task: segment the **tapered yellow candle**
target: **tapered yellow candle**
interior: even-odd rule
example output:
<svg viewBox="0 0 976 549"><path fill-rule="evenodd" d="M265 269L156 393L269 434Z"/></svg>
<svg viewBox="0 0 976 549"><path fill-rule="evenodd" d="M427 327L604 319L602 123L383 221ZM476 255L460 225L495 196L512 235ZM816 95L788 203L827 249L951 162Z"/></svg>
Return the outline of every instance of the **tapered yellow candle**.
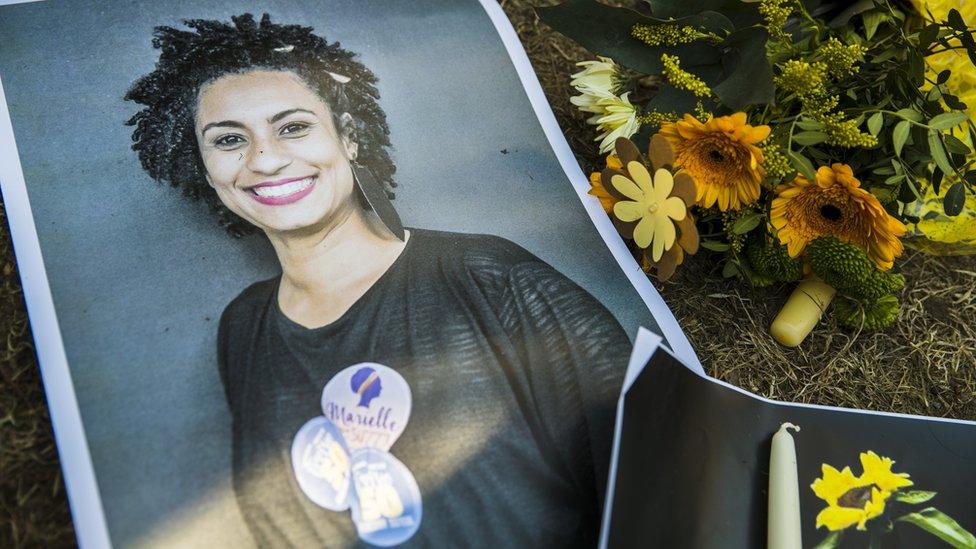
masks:
<svg viewBox="0 0 976 549"><path fill-rule="evenodd" d="M792 428L798 432L800 428L790 423L783 423L772 439L770 458L768 500L767 549L802 549L799 489L795 446L793 438L788 429Z"/></svg>
<svg viewBox="0 0 976 549"><path fill-rule="evenodd" d="M775 339L782 344L789 347L795 347L800 345L820 319L836 292L834 288L814 276L801 282L793 292L771 325L770 332Z"/></svg>

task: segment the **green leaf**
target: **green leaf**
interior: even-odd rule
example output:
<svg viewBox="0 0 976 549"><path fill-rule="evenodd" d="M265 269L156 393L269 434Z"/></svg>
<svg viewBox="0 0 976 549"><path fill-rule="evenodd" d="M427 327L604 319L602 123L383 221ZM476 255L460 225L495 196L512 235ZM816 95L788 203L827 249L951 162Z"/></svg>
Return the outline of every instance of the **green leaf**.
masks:
<svg viewBox="0 0 976 549"><path fill-rule="evenodd" d="M813 549L832 549L838 546L843 534L843 530L840 531L832 532L819 543Z"/></svg>
<svg viewBox="0 0 976 549"><path fill-rule="evenodd" d="M903 147L909 136L911 127L911 123L907 120L903 120L896 125L893 131L892 136L893 143L895 154L900 157Z"/></svg>
<svg viewBox="0 0 976 549"><path fill-rule="evenodd" d="M938 132L934 130L929 130L928 135L928 142L930 151L937 166L946 174L954 173L954 170L948 159L943 145Z"/></svg>
<svg viewBox="0 0 976 549"><path fill-rule="evenodd" d="M939 23L931 23L919 31L918 36L918 47L923 50L925 50L937 39L941 26Z"/></svg>
<svg viewBox="0 0 976 549"><path fill-rule="evenodd" d="M878 26L888 18L887 14L882 11L871 11L864 14L862 18L865 28L865 37L867 40L871 40L877 30Z"/></svg>
<svg viewBox="0 0 976 549"><path fill-rule="evenodd" d="M636 24L654 25L663 22L626 8L609 7L594 0L568 0L559 5L536 9L539 18L549 26L577 42L585 48L596 54L610 57L620 64L646 74L659 74L662 69L660 58L662 53L677 54L681 59L683 68L694 72L697 66L721 64L722 53L720 49L700 42L673 47L652 47L632 37L629 30ZM727 17L715 12L703 12L693 16L679 18L673 22L682 26L687 25L722 35L732 31L733 27Z"/></svg>
<svg viewBox="0 0 976 549"><path fill-rule="evenodd" d="M729 250L730 246L725 243L714 241L703 240L699 243L701 247L712 251L719 252L724 252Z"/></svg>
<svg viewBox="0 0 976 549"><path fill-rule="evenodd" d="M948 113L944 113L936 116L931 119L928 124L932 128L938 130L947 130L966 122L968 119L968 114L961 112L952 112Z"/></svg>
<svg viewBox="0 0 976 549"><path fill-rule="evenodd" d="M805 146L815 145L824 142L828 136L825 132L808 131L795 134L793 137L793 142Z"/></svg>
<svg viewBox="0 0 976 549"><path fill-rule="evenodd" d="M976 548L976 536L962 528L955 520L934 508L930 507L918 512L907 514L897 519L897 521L906 522L916 526L958 549L971 549Z"/></svg>
<svg viewBox="0 0 976 549"><path fill-rule="evenodd" d="M945 214L950 217L954 217L960 214L965 204L966 194L965 185L961 182L957 182L949 187L943 199L943 209Z"/></svg>
<svg viewBox="0 0 976 549"><path fill-rule="evenodd" d="M796 125L803 130L812 131L818 131L823 129L823 125L819 122L814 120L808 119L801 119L796 121Z"/></svg>
<svg viewBox="0 0 976 549"><path fill-rule="evenodd" d="M959 40L966 49L971 61L976 65L976 42L958 10L953 9L948 12L948 23L953 29L959 32Z"/></svg>
<svg viewBox="0 0 976 549"><path fill-rule="evenodd" d="M879 112L873 115L868 119L867 126L869 131L872 136L877 136L880 132L882 128L884 121L883 113Z"/></svg>
<svg viewBox="0 0 976 549"><path fill-rule="evenodd" d="M736 234L742 235L747 233L758 227L762 219L762 215L758 213L750 213L739 218L732 224L732 231Z"/></svg>
<svg viewBox="0 0 976 549"><path fill-rule="evenodd" d="M967 32L968 30L967 26L959 11L956 9L951 9L948 14L947 21L951 27L955 30L959 32Z"/></svg>
<svg viewBox="0 0 976 549"><path fill-rule="evenodd" d="M971 151L968 145L959 139L952 135L943 136L945 145L948 152L953 154L968 155Z"/></svg>
<svg viewBox="0 0 976 549"><path fill-rule="evenodd" d="M668 84L662 84L657 94L646 104L646 108L656 110L663 113L670 112L681 114L693 112L698 101L698 98L693 93L676 88Z"/></svg>
<svg viewBox="0 0 976 549"><path fill-rule="evenodd" d="M907 178L906 174L896 174L886 179L884 183L887 185L893 186L898 183Z"/></svg>
<svg viewBox="0 0 976 549"><path fill-rule="evenodd" d="M951 75L951 70L947 69L942 71L937 75L936 84L941 85L946 83L949 79Z"/></svg>
<svg viewBox="0 0 976 549"><path fill-rule="evenodd" d="M846 26L852 17L869 10L874 7L874 0L859 0L851 3L848 7L828 22L828 26L832 28L837 28Z"/></svg>
<svg viewBox="0 0 976 549"><path fill-rule="evenodd" d="M804 156L794 151L789 151L788 156L794 168L802 174L808 179L812 180L815 178L816 172L812 163Z"/></svg>
<svg viewBox="0 0 976 549"><path fill-rule="evenodd" d="M723 65L731 58L732 62L729 76L718 85L712 86L712 90L723 104L733 110L740 110L749 105L770 103L774 100L775 91L773 70L766 53L766 43L769 35L764 28L754 27L734 32L729 36L724 45L732 47L732 51L723 58Z"/></svg>
<svg viewBox="0 0 976 549"><path fill-rule="evenodd" d="M672 18L677 19L690 13L699 13L705 11L713 11L723 13L734 22L736 28L744 28L758 23L761 19L757 9L753 5L736 0L644 0L649 6L654 17L665 19Z"/></svg>
<svg viewBox="0 0 976 549"><path fill-rule="evenodd" d="M725 278L731 278L739 275L739 269L737 264L732 260L727 260L723 268L722 276Z"/></svg>
<svg viewBox="0 0 976 549"><path fill-rule="evenodd" d="M911 491L899 492L895 493L895 499L904 503L914 505L923 503L930 500L937 495L937 492L916 490Z"/></svg>
<svg viewBox="0 0 976 549"><path fill-rule="evenodd" d="M919 111L912 109L905 108L907 109L901 109L895 113L896 115L904 119L911 120L915 122L921 122L923 119L923 115Z"/></svg>

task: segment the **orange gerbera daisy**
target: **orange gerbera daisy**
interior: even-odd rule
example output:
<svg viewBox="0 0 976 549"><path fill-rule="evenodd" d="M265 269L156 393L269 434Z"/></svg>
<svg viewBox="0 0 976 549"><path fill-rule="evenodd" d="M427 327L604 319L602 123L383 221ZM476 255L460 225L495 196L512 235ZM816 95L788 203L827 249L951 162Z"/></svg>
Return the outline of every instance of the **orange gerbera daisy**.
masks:
<svg viewBox="0 0 976 549"><path fill-rule="evenodd" d="M733 115L709 119L704 123L687 113L681 121L661 125L660 133L670 141L676 153L676 166L686 171L694 178L697 188L696 203L705 208L718 204L720 211L735 210L758 200L761 182L765 175L763 167L763 152L755 145L769 137L770 127L765 125L754 127L746 123L746 114L741 112Z"/></svg>
<svg viewBox="0 0 976 549"><path fill-rule="evenodd" d="M814 182L800 175L791 182L777 187L770 214L771 225L777 230L777 238L787 246L791 257L798 257L813 239L824 236L832 236L862 248L880 269L891 269L895 257L904 253L900 237L906 234L907 228L898 220L888 214L874 195L863 189L848 165L836 163L829 167L819 167Z"/></svg>

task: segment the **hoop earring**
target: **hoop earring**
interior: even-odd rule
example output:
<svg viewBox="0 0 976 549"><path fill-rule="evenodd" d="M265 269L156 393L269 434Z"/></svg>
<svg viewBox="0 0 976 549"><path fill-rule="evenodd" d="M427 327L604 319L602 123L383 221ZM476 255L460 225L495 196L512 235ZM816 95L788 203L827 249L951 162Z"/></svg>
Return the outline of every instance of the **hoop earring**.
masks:
<svg viewBox="0 0 976 549"><path fill-rule="evenodd" d="M352 160L350 164L355 183L364 207L373 211L389 231L401 241L405 241L405 232L400 218L387 195L382 185L375 177L369 168Z"/></svg>

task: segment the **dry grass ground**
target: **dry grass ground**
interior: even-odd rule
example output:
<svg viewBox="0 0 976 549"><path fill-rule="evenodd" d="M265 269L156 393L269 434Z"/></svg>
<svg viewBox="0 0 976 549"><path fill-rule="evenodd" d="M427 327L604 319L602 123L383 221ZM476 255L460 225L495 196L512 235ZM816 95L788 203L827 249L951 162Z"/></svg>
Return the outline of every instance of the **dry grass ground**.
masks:
<svg viewBox="0 0 976 549"><path fill-rule="evenodd" d="M867 334L842 331L827 317L800 350L783 349L770 338L766 328L790 291L787 287L759 291L722 280L709 257L702 253L683 266L674 280L659 287L711 375L772 398L976 420L976 257L938 258L910 253L902 268L911 283L901 296L904 306L897 325L882 333ZM5 219L0 208L0 335L3 339L0 348L0 547L73 545L74 537L47 411ZM584 170L592 169L599 161L590 130L569 102L568 76L575 62L590 55L537 20L531 7L545 2L525 0L500 0L515 25L561 125Z"/></svg>

